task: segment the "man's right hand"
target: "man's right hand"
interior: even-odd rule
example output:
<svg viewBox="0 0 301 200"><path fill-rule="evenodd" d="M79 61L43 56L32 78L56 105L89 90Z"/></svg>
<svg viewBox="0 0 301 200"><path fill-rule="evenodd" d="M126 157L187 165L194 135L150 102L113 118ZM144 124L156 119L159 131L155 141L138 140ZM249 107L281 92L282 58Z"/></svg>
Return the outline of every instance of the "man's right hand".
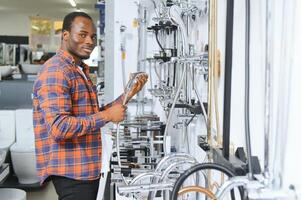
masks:
<svg viewBox="0 0 301 200"><path fill-rule="evenodd" d="M112 122L117 123L124 120L125 115L126 107L120 104L116 104L111 107L106 109L107 110L102 111L103 118L107 121L111 121Z"/></svg>

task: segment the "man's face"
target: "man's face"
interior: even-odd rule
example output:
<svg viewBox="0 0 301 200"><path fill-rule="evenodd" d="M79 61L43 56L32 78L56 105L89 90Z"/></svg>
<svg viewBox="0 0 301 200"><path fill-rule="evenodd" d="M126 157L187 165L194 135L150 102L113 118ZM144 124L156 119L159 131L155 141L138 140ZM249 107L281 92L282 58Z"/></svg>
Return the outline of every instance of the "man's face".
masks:
<svg viewBox="0 0 301 200"><path fill-rule="evenodd" d="M76 58L74 59L78 59L80 60L89 58L91 53L95 46L97 37L96 36L96 31L95 27L93 23L90 19L83 17L80 16L76 17L72 23L70 31L64 31L63 34L63 39L65 40L66 44L66 50Z"/></svg>

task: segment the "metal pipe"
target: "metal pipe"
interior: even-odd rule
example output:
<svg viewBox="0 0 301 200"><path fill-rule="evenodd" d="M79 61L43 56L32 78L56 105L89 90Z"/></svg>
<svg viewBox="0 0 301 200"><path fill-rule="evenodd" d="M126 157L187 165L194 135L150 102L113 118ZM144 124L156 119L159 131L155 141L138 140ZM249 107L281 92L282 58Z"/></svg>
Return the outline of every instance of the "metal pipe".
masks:
<svg viewBox="0 0 301 200"><path fill-rule="evenodd" d="M150 85L150 89L153 90L153 83L152 68L152 63L149 59L149 73ZM151 112L153 115L154 111L154 101L151 101Z"/></svg>
<svg viewBox="0 0 301 200"><path fill-rule="evenodd" d="M188 160L186 161L185 159L184 161L180 161L175 163L173 163L167 167L161 175L161 176L158 182L163 182L165 181L167 177L174 168L185 164L189 164L194 165L198 163L196 161Z"/></svg>
<svg viewBox="0 0 301 200"><path fill-rule="evenodd" d="M162 164L167 164L167 168L164 171L159 179L155 178L153 179L152 183L155 184L159 183L160 182L165 182L167 176L174 168L183 164L194 164L198 163L196 159L188 154L180 154L176 155L172 155L166 156L164 160L162 159L157 166L157 167L155 170L157 173L162 171L164 165ZM156 191L154 192L150 192L148 199L150 200L154 199ZM177 159L182 159L180 160L175 160Z"/></svg>
<svg viewBox="0 0 301 200"><path fill-rule="evenodd" d="M252 156L251 146L250 127L250 121L249 117L250 113L249 109L250 83L250 72L249 74L250 68L249 58L250 54L250 0L246 0L245 2L246 6L246 10L245 35L245 102L244 106L245 124L246 147L247 151L247 161L248 163L249 177L251 181L253 178Z"/></svg>
<svg viewBox="0 0 301 200"><path fill-rule="evenodd" d="M125 36L126 26L122 25L121 24L120 29L121 42L120 44L121 56L122 78L123 88L125 88L126 84L126 76L125 67L126 51L126 38Z"/></svg>
<svg viewBox="0 0 301 200"><path fill-rule="evenodd" d="M213 90L214 92L213 85L213 80L215 61L215 45L216 47L215 40L215 33L216 29L215 25L216 15L216 10L215 8L216 0L211 0L213 1L209 1L209 11L210 9L209 18L209 44L208 73L208 114L207 137L208 143L211 147L213 143L212 138L212 130L213 110Z"/></svg>
<svg viewBox="0 0 301 200"><path fill-rule="evenodd" d="M137 185L123 186L118 186L117 189L118 193L121 194L133 193L133 191L140 192L145 192L161 190L172 190L173 186L173 183L161 183L157 184L141 184Z"/></svg>
<svg viewBox="0 0 301 200"><path fill-rule="evenodd" d="M208 118L207 113L204 106L204 102L202 101L201 96L198 91L198 89L194 81L193 85L194 83L195 91L196 95L201 105L201 107L204 117L206 125L207 130L208 128Z"/></svg>
<svg viewBox="0 0 301 200"><path fill-rule="evenodd" d="M168 181L168 174L170 174L170 173L175 167L186 164L190 164L192 165L196 164L195 162L191 161L181 161L183 162L174 163L167 168L166 169L162 175L162 176L159 181L160 182L166 182L167 179ZM201 171L202 176L203 175L206 188L208 185L208 178L205 172L203 171ZM200 183L199 177L199 173L197 171L196 173L196 177L194 181L195 181L195 185L199 185ZM197 193L197 198L195 199L199 199L198 196L199 196Z"/></svg>
<svg viewBox="0 0 301 200"><path fill-rule="evenodd" d="M201 54L197 56L184 56L172 57L170 61L172 63L176 63L174 62L181 63L198 63L203 61L207 61L207 57L206 59L207 53L202 53L204 54Z"/></svg>
<svg viewBox="0 0 301 200"><path fill-rule="evenodd" d="M225 195L231 191L232 190L238 187L243 186L245 187L250 181L248 177L246 176L236 176L238 177L234 177L222 184L223 185L219 188L218 189L215 195L217 199L223 199Z"/></svg>
<svg viewBox="0 0 301 200"><path fill-rule="evenodd" d="M217 61L217 2L218 1L214 0L211 2L210 21L210 38L209 51L211 55L210 58L210 63L209 68L211 71L210 75L212 76L209 78L210 84L209 84L211 88L210 91L211 98L214 102L210 101L210 104L211 110L214 106L215 115L217 143L221 144L222 139L220 131L220 123L219 116L218 101L217 80L217 66L218 62ZM208 140L212 140L212 131L210 127L210 132L208 132Z"/></svg>
<svg viewBox="0 0 301 200"><path fill-rule="evenodd" d="M178 159L191 160L195 160L196 162L196 159L191 155L184 153L175 153L177 154L172 154L168 155L161 159L157 165L156 169L155 170L156 172L160 172L163 168L165 164L170 164L167 162L174 162L174 160Z"/></svg>
<svg viewBox="0 0 301 200"><path fill-rule="evenodd" d="M164 154L166 157L167 153L167 141L168 127L170 124L173 112L173 111L175 107L176 102L181 91L182 84L183 84L186 72L186 64L183 70L180 82L178 86L178 88L176 94L174 98L174 100L170 109L166 123L166 127L165 127L163 140L164 142Z"/></svg>
<svg viewBox="0 0 301 200"><path fill-rule="evenodd" d="M205 194L205 195L211 199L215 200L217 199L215 195L209 190L200 186L187 186L189 187L184 187L178 192L178 196L180 196L190 192L196 192Z"/></svg>
<svg viewBox="0 0 301 200"><path fill-rule="evenodd" d="M273 47L272 46L272 42L268 39L273 37L272 36L271 21L270 6L268 5L272 3L272 1L268 0L267 0L266 5L266 19L265 24L266 22L265 49L265 91L264 120L265 118L264 125L264 173L266 178L270 180L271 171L270 166L271 168L270 157L270 144L272 133L273 109L272 111L273 101L273 87L272 83L273 75L273 70L271 66L272 64L272 57L271 55Z"/></svg>
<svg viewBox="0 0 301 200"><path fill-rule="evenodd" d="M224 99L223 132L223 154L226 159L229 159L230 147L230 130L231 108L231 94L232 66L232 62L233 40L233 28L234 6L234 0L227 0L227 10L226 25L226 29L225 62L225 74L224 95Z"/></svg>
<svg viewBox="0 0 301 200"><path fill-rule="evenodd" d="M217 143L220 145L222 145L222 138L220 128L220 120L219 111L219 107L218 103L219 103L217 83L217 72L216 68L217 68L215 65L214 69L213 82L213 86L214 102L214 107L215 113L216 125L217 139Z"/></svg>
<svg viewBox="0 0 301 200"><path fill-rule="evenodd" d="M179 26L181 33L181 37L183 44L182 43L184 52L182 53L186 56L189 55L189 51L188 40L187 42L188 38L185 23L183 21L181 17L182 10L179 6L175 5L174 5L170 7L169 12L169 16L171 20Z"/></svg>
<svg viewBox="0 0 301 200"><path fill-rule="evenodd" d="M161 173L153 172L149 172L141 174L140 174L133 179L130 183L130 185L135 185L135 182L136 184L139 180L140 181L145 178L154 177L161 177L162 174Z"/></svg>
<svg viewBox="0 0 301 200"><path fill-rule="evenodd" d="M153 0L151 0L154 6L154 10L157 18L159 17L159 14L157 8L156 2Z"/></svg>
<svg viewBox="0 0 301 200"><path fill-rule="evenodd" d="M185 25L181 17L181 8L175 5L174 5L169 9L169 13L171 20L178 24L181 31L181 33L183 44L184 55L188 55L189 50L188 47L187 39L188 37L186 31ZM187 69L186 67L188 67L185 64L184 66L181 78L174 100L170 109L166 123L166 127L164 133L164 140L163 138L164 144L164 155L167 155L167 140L168 128L170 124L171 120L175 105L181 90L185 77Z"/></svg>
<svg viewBox="0 0 301 200"><path fill-rule="evenodd" d="M120 133L120 123L117 124L116 140L116 147L117 159L118 165L121 169L122 165L121 164L120 151L120 146L119 148L120 144L119 146L120 142L120 137L119 139Z"/></svg>

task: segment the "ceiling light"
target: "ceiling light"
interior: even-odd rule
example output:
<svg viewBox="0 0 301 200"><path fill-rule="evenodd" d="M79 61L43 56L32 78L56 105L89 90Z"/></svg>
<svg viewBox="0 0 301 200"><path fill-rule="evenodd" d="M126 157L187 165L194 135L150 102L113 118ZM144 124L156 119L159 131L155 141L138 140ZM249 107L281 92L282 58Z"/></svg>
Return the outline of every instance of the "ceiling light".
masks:
<svg viewBox="0 0 301 200"><path fill-rule="evenodd" d="M37 30L37 31L41 29L37 26L35 25L30 26L33 28L31 29Z"/></svg>
<svg viewBox="0 0 301 200"><path fill-rule="evenodd" d="M76 7L76 3L75 0L69 0L69 4L70 3L72 7Z"/></svg>

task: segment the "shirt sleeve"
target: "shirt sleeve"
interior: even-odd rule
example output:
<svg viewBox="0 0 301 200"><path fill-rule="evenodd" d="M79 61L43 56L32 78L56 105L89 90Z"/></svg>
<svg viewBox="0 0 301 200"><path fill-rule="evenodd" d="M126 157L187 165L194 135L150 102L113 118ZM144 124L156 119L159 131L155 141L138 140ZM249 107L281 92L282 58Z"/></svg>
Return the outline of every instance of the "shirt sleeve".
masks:
<svg viewBox="0 0 301 200"><path fill-rule="evenodd" d="M71 110L72 112L72 101L70 92L71 90L70 85L70 81L65 75L62 71L57 70L57 71L45 73L40 79L40 86L36 93L39 104L42 111L43 115L47 128L48 134L52 135L56 141L59 141L76 137L82 136L86 134L91 134L106 124L106 122L101 117L101 112L84 117L73 116Z"/></svg>

